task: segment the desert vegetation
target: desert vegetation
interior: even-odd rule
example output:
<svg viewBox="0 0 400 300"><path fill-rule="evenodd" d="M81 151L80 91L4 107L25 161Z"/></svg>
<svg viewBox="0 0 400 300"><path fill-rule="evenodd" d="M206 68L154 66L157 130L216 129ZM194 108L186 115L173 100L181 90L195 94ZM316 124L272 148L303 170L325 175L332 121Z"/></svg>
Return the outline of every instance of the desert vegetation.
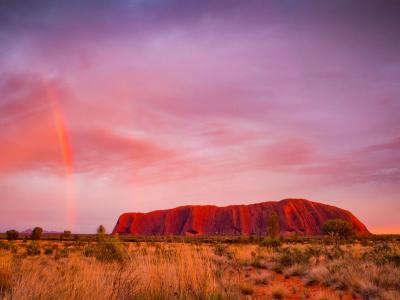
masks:
<svg viewBox="0 0 400 300"><path fill-rule="evenodd" d="M307 238L295 237L283 239L272 234L268 237L205 237L200 239L179 237L121 237L106 235L104 227L99 227L97 235L75 238L70 232L62 233L63 238L46 239L46 235L18 239L0 239L0 294L2 299L321 299L400 299L400 240L396 237L381 238L369 237L358 239L335 239L335 234L322 238Z"/></svg>

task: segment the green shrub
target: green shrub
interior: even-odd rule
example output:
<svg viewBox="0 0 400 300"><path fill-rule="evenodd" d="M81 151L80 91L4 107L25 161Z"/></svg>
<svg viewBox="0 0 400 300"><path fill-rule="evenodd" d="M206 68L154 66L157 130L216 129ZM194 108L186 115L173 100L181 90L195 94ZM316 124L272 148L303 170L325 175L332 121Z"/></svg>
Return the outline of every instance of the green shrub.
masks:
<svg viewBox="0 0 400 300"><path fill-rule="evenodd" d="M315 245L311 245L307 247L304 253L306 256L310 258L313 257L319 258L323 253L323 248L321 246Z"/></svg>
<svg viewBox="0 0 400 300"><path fill-rule="evenodd" d="M361 246L365 247L373 245L371 244L373 243L369 240L365 238L362 238L358 241L360 241Z"/></svg>
<svg viewBox="0 0 400 300"><path fill-rule="evenodd" d="M72 233L71 235L71 231L67 230L63 230L65 231L60 235L60 241L71 239Z"/></svg>
<svg viewBox="0 0 400 300"><path fill-rule="evenodd" d="M39 246L35 243L33 242L29 244L28 244L26 248L26 254L32 256L40 255L41 251Z"/></svg>
<svg viewBox="0 0 400 300"><path fill-rule="evenodd" d="M385 242L383 243L375 244L372 250L363 254L363 259L366 260L372 260L375 264L379 265L388 264L390 263L396 265L396 266L400 266L400 252L395 249L395 248L390 246L389 243Z"/></svg>
<svg viewBox="0 0 400 300"><path fill-rule="evenodd" d="M96 248L95 246L91 244L88 244L84 247L83 252L84 256L89 257L94 257L95 255Z"/></svg>
<svg viewBox="0 0 400 300"><path fill-rule="evenodd" d="M64 249L60 249L56 251L55 255L55 259L65 258L69 256L69 249L67 248L62 248Z"/></svg>
<svg viewBox="0 0 400 300"><path fill-rule="evenodd" d="M225 256L230 259L232 259L234 255L234 253L230 250L228 246L224 244L217 243L214 247L213 252L218 256Z"/></svg>
<svg viewBox="0 0 400 300"><path fill-rule="evenodd" d="M275 266L275 270L281 273L283 269L290 267L296 264L308 264L309 260L309 256L304 252L300 250L295 248L296 249L285 248L279 254L277 258L277 265Z"/></svg>
<svg viewBox="0 0 400 300"><path fill-rule="evenodd" d="M343 250L337 243L336 246L335 246L331 248L326 248L324 254L327 259L331 260L335 260L340 258L344 258L345 254L345 250Z"/></svg>
<svg viewBox="0 0 400 300"><path fill-rule="evenodd" d="M19 235L19 232L15 230L10 230L6 231L6 238L9 240L17 240Z"/></svg>
<svg viewBox="0 0 400 300"><path fill-rule="evenodd" d="M264 261L264 257L260 255L260 252L257 253L253 251L251 253L252 259L251 257L250 265L254 267L255 268L264 268L265 266Z"/></svg>
<svg viewBox="0 0 400 300"><path fill-rule="evenodd" d="M0 249L5 250L9 250L11 249L11 245L9 243L2 241L0 241Z"/></svg>
<svg viewBox="0 0 400 300"><path fill-rule="evenodd" d="M353 231L352 224L347 221L339 219L331 219L333 220L328 220L323 226L322 228L324 233L333 237L338 238L348 239L353 233Z"/></svg>
<svg viewBox="0 0 400 300"><path fill-rule="evenodd" d="M102 225L100 225L97 230L97 240L100 242L104 240L106 235L106 230L104 226Z"/></svg>
<svg viewBox="0 0 400 300"><path fill-rule="evenodd" d="M264 239L259 242L259 246L264 247L270 248L273 249L277 249L281 247L282 243L280 239L266 238L268 239Z"/></svg>
<svg viewBox="0 0 400 300"><path fill-rule="evenodd" d="M98 260L103 262L107 262L118 261L120 262L124 260L129 256L125 247L121 242L121 241L115 238L109 238L107 239L102 239L96 245L90 244L86 245L83 249L83 255L90 257L94 257Z"/></svg>
<svg viewBox="0 0 400 300"><path fill-rule="evenodd" d="M54 250L52 250L54 249L50 247L46 247L44 251L44 254L47 255L52 255Z"/></svg>
<svg viewBox="0 0 400 300"><path fill-rule="evenodd" d="M110 238L110 239L103 240L99 242L96 246L94 253L94 255L98 261L107 262L117 261L121 262L127 258L127 253L126 249L122 243L118 240L114 238Z"/></svg>

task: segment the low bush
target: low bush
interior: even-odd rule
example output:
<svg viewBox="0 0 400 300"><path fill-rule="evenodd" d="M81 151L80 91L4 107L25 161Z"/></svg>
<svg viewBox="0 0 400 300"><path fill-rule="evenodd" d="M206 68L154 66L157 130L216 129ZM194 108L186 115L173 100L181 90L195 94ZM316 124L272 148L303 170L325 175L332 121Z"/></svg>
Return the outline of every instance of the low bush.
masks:
<svg viewBox="0 0 400 300"><path fill-rule="evenodd" d="M95 255L96 259L100 261L107 262L117 261L121 262L127 258L127 253L126 249L122 243L118 240L114 239L110 239L99 243L96 250Z"/></svg>
<svg viewBox="0 0 400 300"><path fill-rule="evenodd" d="M230 259L232 259L234 255L234 254L229 248L227 245L218 243L218 244L215 245L213 251L217 256L225 256Z"/></svg>
<svg viewBox="0 0 400 300"><path fill-rule="evenodd" d="M15 230L10 230L6 231L6 238L9 240L17 240L19 235L19 232Z"/></svg>
<svg viewBox="0 0 400 300"><path fill-rule="evenodd" d="M96 248L95 246L91 244L86 244L88 245L84 246L83 252L84 256L89 257L94 257L95 255Z"/></svg>
<svg viewBox="0 0 400 300"><path fill-rule="evenodd" d="M306 274L307 272L308 266L304 264L299 264L297 263L285 269L283 273L284 273L285 277L296 276L302 276Z"/></svg>
<svg viewBox="0 0 400 300"><path fill-rule="evenodd" d="M67 248L62 248L64 249L60 249L56 251L55 255L55 259L66 258L69 256L69 249Z"/></svg>
<svg viewBox="0 0 400 300"><path fill-rule="evenodd" d="M264 247L270 248L273 249L277 249L281 247L282 243L280 239L269 238L265 238L267 239L264 239L259 242L259 246Z"/></svg>
<svg viewBox="0 0 400 300"><path fill-rule="evenodd" d="M50 247L46 247L44 250L44 254L47 255L52 255L54 250L52 250L54 249Z"/></svg>
<svg viewBox="0 0 400 300"><path fill-rule="evenodd" d="M399 267L400 265L400 250L394 247L393 247L388 243L381 243L374 245L374 247L369 251L364 253L363 255L363 259L367 261L372 260L375 264L379 265L386 264L392 264Z"/></svg>
<svg viewBox="0 0 400 300"><path fill-rule="evenodd" d="M296 248L293 249L287 248L280 252L280 253L278 257L278 262L280 266L285 267L289 267L294 265L295 264L307 264L309 261L309 257L307 254Z"/></svg>
<svg viewBox="0 0 400 300"><path fill-rule="evenodd" d="M251 258L252 256L250 263L251 266L257 268L265 268L265 260L263 256L259 253L253 252L251 252Z"/></svg>
<svg viewBox="0 0 400 300"><path fill-rule="evenodd" d="M96 244L95 245L91 244L86 245L83 250L83 254L88 257L94 257L98 260L103 262L107 262L118 261L120 262L125 260L128 256L127 250L122 243L118 239L114 238L109 238L107 239L103 239Z"/></svg>
<svg viewBox="0 0 400 300"><path fill-rule="evenodd" d="M42 254L41 253L40 247L35 243L33 242L29 244L26 247L26 254L30 256L34 256Z"/></svg>
<svg viewBox="0 0 400 300"><path fill-rule="evenodd" d="M0 240L0 249L5 250L9 250L11 249L11 245L8 243Z"/></svg>

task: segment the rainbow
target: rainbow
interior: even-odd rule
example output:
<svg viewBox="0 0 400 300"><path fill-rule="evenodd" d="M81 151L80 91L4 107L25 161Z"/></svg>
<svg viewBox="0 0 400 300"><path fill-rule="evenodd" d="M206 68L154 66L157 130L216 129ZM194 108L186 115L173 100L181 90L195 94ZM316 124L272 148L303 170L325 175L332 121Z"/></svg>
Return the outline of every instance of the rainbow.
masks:
<svg viewBox="0 0 400 300"><path fill-rule="evenodd" d="M72 150L65 121L59 102L59 96L56 89L49 84L45 83L44 85L46 93L46 98L50 105L55 128L57 135L61 154L64 167L65 177L65 194L67 205L67 224L70 230L74 228L76 217L76 210L75 191L74 178L73 157Z"/></svg>

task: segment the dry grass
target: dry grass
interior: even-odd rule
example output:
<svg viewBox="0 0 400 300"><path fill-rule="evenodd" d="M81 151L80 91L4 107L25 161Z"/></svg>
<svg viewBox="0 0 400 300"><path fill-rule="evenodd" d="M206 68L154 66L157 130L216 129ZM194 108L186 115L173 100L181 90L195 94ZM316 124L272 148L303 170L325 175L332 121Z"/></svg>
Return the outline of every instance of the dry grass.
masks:
<svg viewBox="0 0 400 300"><path fill-rule="evenodd" d="M241 293L237 280L217 271L210 247L194 247L190 245L180 244L179 245L159 246L145 245L131 249L127 258L123 261L108 262L76 253L64 258L52 259L45 255L37 256L14 256L10 253L4 255L3 261L8 261L7 265L1 264L1 284L7 287L4 294L4 299L178 299L213 299L226 298L233 299L238 298ZM8 277L14 273L12 280Z"/></svg>
<svg viewBox="0 0 400 300"><path fill-rule="evenodd" d="M59 242L39 241L34 244L27 242L4 242L0 254L0 298L5 299L180 299L286 299L350 299L352 294L361 299L400 299L400 266L398 265L399 243L369 244L362 246L358 244L343 246L339 249L321 244L317 245L289 244L277 249L251 244L226 244L146 243L123 243L117 240L108 240L100 245L95 242ZM302 278L296 280L304 284L289 285L291 278ZM278 271L284 275L277 274L274 270Z"/></svg>

